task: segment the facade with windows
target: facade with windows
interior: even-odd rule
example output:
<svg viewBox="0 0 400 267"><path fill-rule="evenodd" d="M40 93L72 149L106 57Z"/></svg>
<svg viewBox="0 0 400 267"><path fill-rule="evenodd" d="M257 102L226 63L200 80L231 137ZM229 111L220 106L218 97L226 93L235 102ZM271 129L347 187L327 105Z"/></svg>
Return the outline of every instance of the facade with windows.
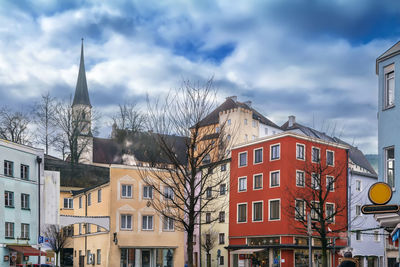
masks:
<svg viewBox="0 0 400 267"><path fill-rule="evenodd" d="M40 252L32 248L37 245L38 231L38 177L40 168L41 181L43 182L43 164L39 164L37 160L39 158L43 161L43 150L22 145L3 140L0 140L0 163L2 167L0 170L0 189L2 198L0 200L0 256L2 264L15 266L15 264L37 263L37 256L34 258L35 252L38 256ZM32 250L34 255L28 256L24 255L24 250Z"/></svg>
<svg viewBox="0 0 400 267"><path fill-rule="evenodd" d="M347 201L346 197L347 179L347 152L348 146L309 137L295 133L285 132L236 146L232 150L230 180L229 223L229 266L252 266L256 263L264 266L308 266L308 241L304 226L301 222L309 212L317 224L318 213L323 213L330 229L347 232ZM321 241L314 234L313 243L313 258L314 266L320 266L321 260ZM331 233L329 237L329 243L335 239L336 245L336 252L347 245L347 239L337 233ZM309 191L316 192L327 192L326 201L321 205L317 198L310 198ZM326 172L315 175L311 170L313 166L325 166ZM255 160L256 151L262 148L262 164ZM247 165L242 166L240 155L247 155ZM247 177L246 190L242 190L242 177ZM330 249L328 263L332 266L333 257ZM336 253L336 266L340 254Z"/></svg>

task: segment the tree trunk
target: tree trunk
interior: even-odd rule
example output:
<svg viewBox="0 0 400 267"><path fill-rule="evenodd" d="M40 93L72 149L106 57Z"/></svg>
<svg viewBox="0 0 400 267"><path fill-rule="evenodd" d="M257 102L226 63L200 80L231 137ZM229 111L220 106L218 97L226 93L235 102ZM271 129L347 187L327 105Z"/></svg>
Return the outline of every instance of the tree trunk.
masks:
<svg viewBox="0 0 400 267"><path fill-rule="evenodd" d="M189 229L187 232L187 257L188 257L187 261L188 267L193 267L193 234L194 230L193 229Z"/></svg>
<svg viewBox="0 0 400 267"><path fill-rule="evenodd" d="M211 255L208 250L207 255L207 267L211 267Z"/></svg>
<svg viewBox="0 0 400 267"><path fill-rule="evenodd" d="M59 253L56 253L56 264L54 264L58 267L59 267Z"/></svg>
<svg viewBox="0 0 400 267"><path fill-rule="evenodd" d="M321 239L322 247L322 266L324 267L328 267L328 263L327 246L327 242L326 237L322 237Z"/></svg>

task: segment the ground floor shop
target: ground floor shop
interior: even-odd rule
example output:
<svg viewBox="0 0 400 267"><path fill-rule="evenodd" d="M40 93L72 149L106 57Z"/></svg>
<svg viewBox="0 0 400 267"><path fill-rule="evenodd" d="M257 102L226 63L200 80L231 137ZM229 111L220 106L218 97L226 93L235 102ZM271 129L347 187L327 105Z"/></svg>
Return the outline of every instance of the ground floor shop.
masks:
<svg viewBox="0 0 400 267"><path fill-rule="evenodd" d="M28 266L31 264L37 263L39 254L40 256L40 251L28 245L7 245L0 249L0 259L1 263L0 266L8 267L21 266ZM42 256L46 256L46 253L42 252Z"/></svg>
<svg viewBox="0 0 400 267"><path fill-rule="evenodd" d="M123 246L120 250L120 267L174 267L174 256L175 248L123 248Z"/></svg>

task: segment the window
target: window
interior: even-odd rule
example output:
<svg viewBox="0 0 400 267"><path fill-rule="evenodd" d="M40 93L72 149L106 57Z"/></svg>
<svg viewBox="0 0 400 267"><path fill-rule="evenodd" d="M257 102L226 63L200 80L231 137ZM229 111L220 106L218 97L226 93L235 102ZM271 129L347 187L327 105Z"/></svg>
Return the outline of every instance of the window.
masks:
<svg viewBox="0 0 400 267"><path fill-rule="evenodd" d="M121 230L131 230L132 228L132 215L123 214L122 216L121 214Z"/></svg>
<svg viewBox="0 0 400 267"><path fill-rule="evenodd" d="M97 232L101 232L101 227L97 225Z"/></svg>
<svg viewBox="0 0 400 267"><path fill-rule="evenodd" d="M328 203L326 203L326 220L329 222L334 222L334 204Z"/></svg>
<svg viewBox="0 0 400 267"><path fill-rule="evenodd" d="M5 159L4 164L4 175L7 176L11 176L12 178L13 174L13 162L9 161L6 161Z"/></svg>
<svg viewBox="0 0 400 267"><path fill-rule="evenodd" d="M311 188L317 190L321 189L320 188L321 182L320 176L318 174L312 173L311 178Z"/></svg>
<svg viewBox="0 0 400 267"><path fill-rule="evenodd" d="M14 193L9 191L5 191L5 207L14 207Z"/></svg>
<svg viewBox="0 0 400 267"><path fill-rule="evenodd" d="M360 230L356 230L356 240L359 241L361 240L361 231Z"/></svg>
<svg viewBox="0 0 400 267"><path fill-rule="evenodd" d="M243 153L239 153L239 167L247 166L247 152L241 152Z"/></svg>
<svg viewBox="0 0 400 267"><path fill-rule="evenodd" d="M226 164L222 164L220 170L222 171L226 171Z"/></svg>
<svg viewBox="0 0 400 267"><path fill-rule="evenodd" d="M253 202L253 221L255 222L264 220L263 219L263 203L261 202Z"/></svg>
<svg viewBox="0 0 400 267"><path fill-rule="evenodd" d="M258 189L262 189L263 185L263 181L262 177L263 178L262 174L256 174L258 175L254 175L253 182L253 189L257 190Z"/></svg>
<svg viewBox="0 0 400 267"><path fill-rule="evenodd" d="M220 132L220 128L218 127L216 127L215 130L216 133L219 133Z"/></svg>
<svg viewBox="0 0 400 267"><path fill-rule="evenodd" d="M97 249L97 254L96 252L97 260L97 265L101 265L101 249Z"/></svg>
<svg viewBox="0 0 400 267"><path fill-rule="evenodd" d="M81 236L82 232L82 224L79 224L79 233Z"/></svg>
<svg viewBox="0 0 400 267"><path fill-rule="evenodd" d="M219 233L219 244L225 244L225 234L223 233Z"/></svg>
<svg viewBox="0 0 400 267"><path fill-rule="evenodd" d="M206 197L207 199L211 199L212 197L212 187L207 187L206 190Z"/></svg>
<svg viewBox="0 0 400 267"><path fill-rule="evenodd" d="M64 198L64 206L63 204L64 209L72 209L73 207L73 199L71 198ZM21 201L22 199L22 194L21 196Z"/></svg>
<svg viewBox="0 0 400 267"><path fill-rule="evenodd" d="M334 166L334 152L332 151L327 150L326 155L326 164L329 166Z"/></svg>
<svg viewBox="0 0 400 267"><path fill-rule="evenodd" d="M227 125L231 125L231 119L228 119L227 121Z"/></svg>
<svg viewBox="0 0 400 267"><path fill-rule="evenodd" d="M374 231L374 241L376 241L376 242L380 241L379 236L379 231Z"/></svg>
<svg viewBox="0 0 400 267"><path fill-rule="evenodd" d="M212 213L208 212L206 214L206 223L211 223L211 214Z"/></svg>
<svg viewBox="0 0 400 267"><path fill-rule="evenodd" d="M269 200L269 220L279 220L280 218L280 200Z"/></svg>
<svg viewBox="0 0 400 267"><path fill-rule="evenodd" d="M319 202L311 202L311 219L314 220L318 220L319 216L321 212L320 206Z"/></svg>
<svg viewBox="0 0 400 267"><path fill-rule="evenodd" d="M237 221L240 222L246 222L247 220L247 204L238 204L237 217Z"/></svg>
<svg viewBox="0 0 400 267"><path fill-rule="evenodd" d="M304 220L305 216L305 205L304 200L295 200L295 219L300 220Z"/></svg>
<svg viewBox="0 0 400 267"><path fill-rule="evenodd" d="M30 209L30 195L28 194L21 194L21 209ZM71 201L72 203L72 198Z"/></svg>
<svg viewBox="0 0 400 267"><path fill-rule="evenodd" d="M24 239L29 239L30 237L30 233L29 233L30 228L29 224L26 224L22 223L21 226L21 238Z"/></svg>
<svg viewBox="0 0 400 267"><path fill-rule="evenodd" d="M90 250L87 250L87 255L86 253L87 257L87 264L91 264L90 258L91 260L91 254Z"/></svg>
<svg viewBox="0 0 400 267"><path fill-rule="evenodd" d="M356 216L360 216L361 214L361 206L360 205L356 205Z"/></svg>
<svg viewBox="0 0 400 267"><path fill-rule="evenodd" d="M302 144L297 144L296 147L296 158L302 160L306 159L305 158L305 146Z"/></svg>
<svg viewBox="0 0 400 267"><path fill-rule="evenodd" d="M89 207L90 205L91 207L91 193L89 193L88 196L88 203L87 201Z"/></svg>
<svg viewBox="0 0 400 267"><path fill-rule="evenodd" d="M146 199L152 199L153 197L153 190L152 186L147 186L149 185L143 187L143 198Z"/></svg>
<svg viewBox="0 0 400 267"><path fill-rule="evenodd" d="M303 171L296 171L296 186L303 187L305 186L305 175Z"/></svg>
<svg viewBox="0 0 400 267"><path fill-rule="evenodd" d="M89 223L85 224L86 235L87 234L91 233L91 225L92 224Z"/></svg>
<svg viewBox="0 0 400 267"><path fill-rule="evenodd" d="M20 175L21 179L24 179L28 180L29 178L29 167L30 166L21 164L20 169L20 173L21 171Z"/></svg>
<svg viewBox="0 0 400 267"><path fill-rule="evenodd" d="M194 233L193 238L193 245L196 245L197 237Z"/></svg>
<svg viewBox="0 0 400 267"><path fill-rule="evenodd" d="M243 177L239 178L239 186L238 191L241 192L246 191L247 189L247 177Z"/></svg>
<svg viewBox="0 0 400 267"><path fill-rule="evenodd" d="M257 149L255 149L254 152L254 164L262 163L263 159L263 149L261 148Z"/></svg>
<svg viewBox="0 0 400 267"><path fill-rule="evenodd" d="M142 217L142 229L145 230L153 230L153 216L148 216L146 215Z"/></svg>
<svg viewBox="0 0 400 267"><path fill-rule="evenodd" d="M124 198L132 198L132 185L122 185L122 195L120 195Z"/></svg>
<svg viewBox="0 0 400 267"><path fill-rule="evenodd" d="M393 188L395 187L395 178L394 180L395 174L395 162L394 151L394 147L389 148L385 149L385 168L384 173L386 182Z"/></svg>
<svg viewBox="0 0 400 267"><path fill-rule="evenodd" d="M220 187L220 195L225 195L226 191L226 184L221 184Z"/></svg>
<svg viewBox="0 0 400 267"><path fill-rule="evenodd" d="M5 238L14 238L14 223L10 222L5 222Z"/></svg>
<svg viewBox="0 0 400 267"><path fill-rule="evenodd" d="M224 265L224 256L220 256L219 259L219 265Z"/></svg>
<svg viewBox="0 0 400 267"><path fill-rule="evenodd" d="M312 150L312 162L318 163L320 160L320 150L319 148L313 147Z"/></svg>
<svg viewBox="0 0 400 267"><path fill-rule="evenodd" d="M82 206L82 198L80 195L79 200L79 207L81 210Z"/></svg>
<svg viewBox="0 0 400 267"><path fill-rule="evenodd" d="M272 145L271 148L271 160L276 160L280 158L280 145L278 144L276 145Z"/></svg>
<svg viewBox="0 0 400 267"><path fill-rule="evenodd" d="M278 187L280 184L280 173L279 171L275 171L270 173L270 187Z"/></svg>
<svg viewBox="0 0 400 267"><path fill-rule="evenodd" d="M252 140L255 140L256 138L256 136L254 135L252 135Z"/></svg>
<svg viewBox="0 0 400 267"><path fill-rule="evenodd" d="M356 189L355 187L356 191L361 191L361 180L356 180Z"/></svg>
<svg viewBox="0 0 400 267"><path fill-rule="evenodd" d="M247 125L248 122L247 119L244 119L244 125Z"/></svg>
<svg viewBox="0 0 400 267"><path fill-rule="evenodd" d="M254 127L254 129L257 125L257 121L256 120L252 120L252 127Z"/></svg>
<svg viewBox="0 0 400 267"><path fill-rule="evenodd" d="M174 229L174 220L172 218L165 216L164 215L163 226L163 230L168 231L173 231Z"/></svg>
<svg viewBox="0 0 400 267"><path fill-rule="evenodd" d="M228 134L227 137L227 138L228 143L231 139L231 135Z"/></svg>
<svg viewBox="0 0 400 267"><path fill-rule="evenodd" d="M226 212L223 211L219 212L219 221L220 223L224 223L225 221L225 213Z"/></svg>
<svg viewBox="0 0 400 267"><path fill-rule="evenodd" d="M164 187L164 199L166 200L170 199L168 200L173 200L174 198L174 193L172 188L170 187Z"/></svg>
<svg viewBox="0 0 400 267"><path fill-rule="evenodd" d="M102 190L100 189L97 191L98 203L102 202Z"/></svg>
<svg viewBox="0 0 400 267"><path fill-rule="evenodd" d="M326 179L326 186L328 191L333 192L334 192L334 177L330 176L327 176Z"/></svg>
<svg viewBox="0 0 400 267"><path fill-rule="evenodd" d="M393 68L394 66L390 66L392 70L392 71L385 73L384 95L384 108L389 108L394 106L395 90L395 77Z"/></svg>

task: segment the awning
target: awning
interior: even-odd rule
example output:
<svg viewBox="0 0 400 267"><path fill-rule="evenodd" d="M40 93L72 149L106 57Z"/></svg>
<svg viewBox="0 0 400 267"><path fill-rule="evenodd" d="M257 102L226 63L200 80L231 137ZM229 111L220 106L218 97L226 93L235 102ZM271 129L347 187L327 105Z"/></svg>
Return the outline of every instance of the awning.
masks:
<svg viewBox="0 0 400 267"><path fill-rule="evenodd" d="M265 250L266 249L262 249L262 248L260 249L241 249L233 251L231 251L231 254L254 254L252 253L257 252Z"/></svg>
<svg viewBox="0 0 400 267"><path fill-rule="evenodd" d="M10 249L21 253L25 256L39 256L40 251L30 246L26 246L8 245L10 246L6 246ZM46 253L42 251L41 254L42 256L46 256Z"/></svg>

